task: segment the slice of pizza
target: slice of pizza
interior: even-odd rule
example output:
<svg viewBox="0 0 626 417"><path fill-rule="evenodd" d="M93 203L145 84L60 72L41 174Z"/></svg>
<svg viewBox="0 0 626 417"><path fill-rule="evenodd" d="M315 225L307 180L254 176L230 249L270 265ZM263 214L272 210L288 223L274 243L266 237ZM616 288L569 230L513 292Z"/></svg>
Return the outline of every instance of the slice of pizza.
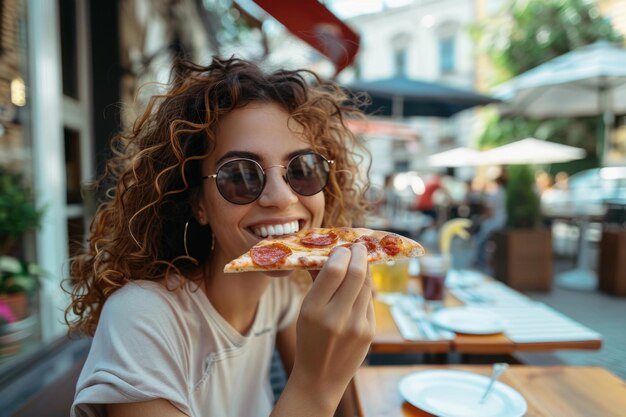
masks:
<svg viewBox="0 0 626 417"><path fill-rule="evenodd" d="M421 256L424 252L423 247L418 243L410 239L390 232L361 228L342 228L321 228L301 230L297 233L268 238L257 243L247 252L227 264L223 271L228 273L254 271L309 269L321 269L333 249L340 246L349 247L356 242L364 244L368 251L368 263L377 263Z"/></svg>

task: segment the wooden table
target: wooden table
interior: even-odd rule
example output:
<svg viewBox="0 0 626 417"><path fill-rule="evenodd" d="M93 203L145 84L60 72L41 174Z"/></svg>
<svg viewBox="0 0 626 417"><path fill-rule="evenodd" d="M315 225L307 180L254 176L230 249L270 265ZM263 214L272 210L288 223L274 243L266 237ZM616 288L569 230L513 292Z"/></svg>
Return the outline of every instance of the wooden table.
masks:
<svg viewBox="0 0 626 417"><path fill-rule="evenodd" d="M503 334L487 335L469 335L457 334L453 340L424 340L409 341L404 339L400 333L390 313L388 305L380 301L376 300L374 304L376 320L376 334L370 349L370 353L445 353L453 351L464 354L509 354L519 351L543 351L567 349L601 349L602 341L597 339L578 341L545 341L538 343L516 343L512 341ZM460 301L447 292L444 301L445 306L449 307L463 305Z"/></svg>
<svg viewBox="0 0 626 417"><path fill-rule="evenodd" d="M626 413L626 383L605 369L597 367L553 366L544 367L513 365L499 380L517 390L528 402L528 411L524 417L624 417ZM411 417L426 417L431 415L405 402L398 392L398 384L402 377L413 372L437 369L450 369L474 372L488 376L491 370L491 366L477 365L466 365L462 366L373 366L360 368L353 381L356 406L359 417L402 416Z"/></svg>

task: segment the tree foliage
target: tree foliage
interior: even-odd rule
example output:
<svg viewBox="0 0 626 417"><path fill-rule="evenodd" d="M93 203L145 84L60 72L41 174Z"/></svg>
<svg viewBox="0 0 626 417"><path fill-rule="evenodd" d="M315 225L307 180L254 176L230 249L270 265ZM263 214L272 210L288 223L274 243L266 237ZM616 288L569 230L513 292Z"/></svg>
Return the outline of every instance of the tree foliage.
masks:
<svg viewBox="0 0 626 417"><path fill-rule="evenodd" d="M601 40L622 43L624 37L614 30L609 21L599 13L594 1L584 0L509 0L507 7L503 8L504 16L498 16L474 27L471 32L479 41L480 49L485 52L498 71L499 77L493 80L496 85L547 61L579 47Z"/></svg>
<svg viewBox="0 0 626 417"><path fill-rule="evenodd" d="M602 40L622 43L624 39L599 12L594 1L586 0L509 0L500 15L488 20L483 24L472 27L471 32L481 51L488 57L496 72L491 84L496 85L576 48ZM584 148L589 156L585 162L567 167L558 166L572 173L579 169L598 165L596 147L601 117L562 118L546 120L530 120L524 117L500 116L497 112L487 113L483 129L477 138L479 148L489 148L528 137L534 137ZM532 193L533 173L529 166L508 168L507 208L510 227L527 227L537 225L540 218L539 205Z"/></svg>
<svg viewBox="0 0 626 417"><path fill-rule="evenodd" d="M506 188L507 226L513 228L531 228L538 227L541 219L540 212L540 205L539 196L535 193L533 188L535 181L533 172L527 165L516 165L508 168L508 182Z"/></svg>
<svg viewBox="0 0 626 417"><path fill-rule="evenodd" d="M579 47L601 40L616 42L623 42L623 36L613 29L609 21L600 14L594 2L586 0L509 0L501 15L488 19L485 23L473 26L471 32L480 49L489 59L498 74L491 82L496 85L554 58ZM526 135L585 148L591 156L595 156L599 117L579 117L574 120L567 118L553 119L541 122L529 121L521 117L511 118L500 118L495 116L485 125L486 129L478 136L478 146L484 148L521 139Z"/></svg>

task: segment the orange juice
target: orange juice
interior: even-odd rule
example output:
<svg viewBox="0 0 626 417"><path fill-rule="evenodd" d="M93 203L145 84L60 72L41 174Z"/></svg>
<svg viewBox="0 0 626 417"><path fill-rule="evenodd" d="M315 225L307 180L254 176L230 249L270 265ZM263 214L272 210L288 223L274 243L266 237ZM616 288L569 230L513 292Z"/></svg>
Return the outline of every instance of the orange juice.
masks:
<svg viewBox="0 0 626 417"><path fill-rule="evenodd" d="M408 268L409 264L408 260L399 260L392 263L386 263L375 264L370 266L374 288L379 292L406 292L409 275Z"/></svg>

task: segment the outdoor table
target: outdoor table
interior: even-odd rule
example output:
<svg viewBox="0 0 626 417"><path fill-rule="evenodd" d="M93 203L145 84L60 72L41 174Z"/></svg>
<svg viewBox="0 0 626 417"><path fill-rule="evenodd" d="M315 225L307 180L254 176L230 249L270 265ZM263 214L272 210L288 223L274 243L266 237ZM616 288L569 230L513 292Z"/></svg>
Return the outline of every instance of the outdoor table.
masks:
<svg viewBox="0 0 626 417"><path fill-rule="evenodd" d="M525 399L528 405L528 410L524 417L622 417L626 408L626 382L605 369L598 367L558 366L536 366L512 365L498 380L518 391ZM474 372L487 376L491 373L491 366L483 365L450 365L446 366L432 365L407 365L405 366L367 366L359 369L353 381L355 406L359 417L397 416L416 417L427 417L431 415L404 401L398 390L398 384L403 377L414 372L438 369L445 369Z"/></svg>
<svg viewBox="0 0 626 417"><path fill-rule="evenodd" d="M543 351L569 349L586 349L593 350L601 348L602 344L601 336L597 333L584 331L584 326L580 325L582 337L569 338L552 329L542 327L542 320L535 326L530 325L529 335L516 333L516 337L502 333L485 335L457 334L450 339L429 340L424 338L416 340L406 340L400 332L390 312L390 306L377 298L374 302L376 322L376 333L370 349L370 353L385 354L412 353L440 353L457 352L463 354L485 354L489 355L506 354L523 351ZM573 327L579 324L547 306L540 303L535 303L525 296L502 283L489 279L488 283L497 288L504 288L523 303L525 299L529 304L522 304L518 307L511 306L498 312L502 315L508 314L523 317L529 317L532 312L546 313L562 319L566 324L571 323ZM444 307L464 306L462 301L453 295L454 290L448 290L445 295Z"/></svg>

